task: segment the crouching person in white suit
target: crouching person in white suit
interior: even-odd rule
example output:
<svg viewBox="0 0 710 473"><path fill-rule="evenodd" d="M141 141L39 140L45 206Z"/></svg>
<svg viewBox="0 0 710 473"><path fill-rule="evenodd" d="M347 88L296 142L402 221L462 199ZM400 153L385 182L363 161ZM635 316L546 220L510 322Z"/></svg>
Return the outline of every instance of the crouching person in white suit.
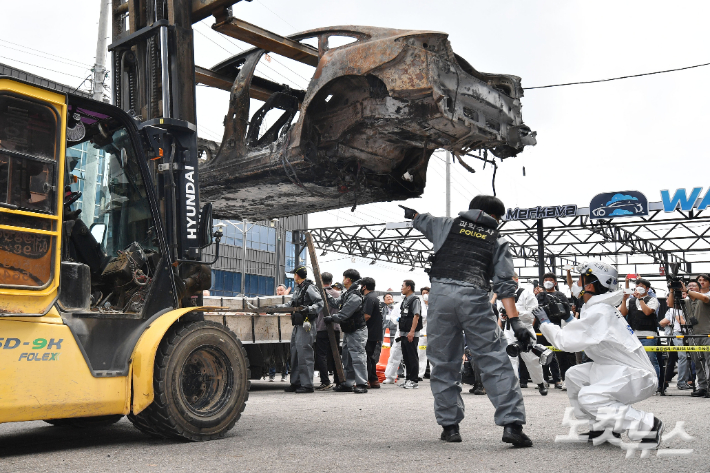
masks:
<svg viewBox="0 0 710 473"><path fill-rule="evenodd" d="M657 377L653 366L640 342L616 308L622 300L624 290L618 290L618 272L613 266L597 261L590 261L577 266L581 278L572 287L573 294L584 301L579 319L569 318L564 329L551 323L544 309L540 307L533 310L533 314L541 322L540 330L554 347L566 352L585 352L592 362L574 366L566 372L567 393L576 418L589 420L590 432L586 434L589 441L600 436L610 428L617 439L626 430L630 439L652 444L657 448L660 443L664 424L651 413L636 409L630 405L655 395L657 387Z"/></svg>

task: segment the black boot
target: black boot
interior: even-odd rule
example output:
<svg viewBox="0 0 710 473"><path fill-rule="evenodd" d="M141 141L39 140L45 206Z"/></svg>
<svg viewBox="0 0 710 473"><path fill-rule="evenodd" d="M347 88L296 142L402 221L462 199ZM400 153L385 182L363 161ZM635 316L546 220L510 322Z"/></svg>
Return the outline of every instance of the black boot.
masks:
<svg viewBox="0 0 710 473"><path fill-rule="evenodd" d="M457 443L462 441L459 431L459 424L453 424L455 425L443 426L443 430L440 439L449 442Z"/></svg>
<svg viewBox="0 0 710 473"><path fill-rule="evenodd" d="M301 386L297 384L290 384L286 389L285 387L284 392L296 392Z"/></svg>
<svg viewBox="0 0 710 473"><path fill-rule="evenodd" d="M651 432L645 437L641 441L641 443L648 444L655 444L655 448L658 448L660 446L662 435L664 429L664 425L662 421L654 416L654 423Z"/></svg>
<svg viewBox="0 0 710 473"><path fill-rule="evenodd" d="M522 431L522 425L518 424L508 424L504 426L504 431L502 441L506 443L511 443L515 447L532 447L532 442L530 438Z"/></svg>
<svg viewBox="0 0 710 473"><path fill-rule="evenodd" d="M595 431L593 430L589 430L591 431L584 433L578 435L582 437L586 436L588 441L589 442L593 442L593 440L599 437L604 434L604 430ZM616 438L621 438L621 434L616 432L612 431L612 435Z"/></svg>
<svg viewBox="0 0 710 473"><path fill-rule="evenodd" d="M548 393L548 389L546 388L544 383L540 383L539 385L538 383L538 389L540 393L542 396L546 396Z"/></svg>

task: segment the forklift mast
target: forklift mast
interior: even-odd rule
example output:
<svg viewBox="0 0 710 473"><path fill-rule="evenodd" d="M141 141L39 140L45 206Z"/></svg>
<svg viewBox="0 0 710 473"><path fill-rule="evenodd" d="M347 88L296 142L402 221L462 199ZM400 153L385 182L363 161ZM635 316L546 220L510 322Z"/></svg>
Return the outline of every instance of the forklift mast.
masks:
<svg viewBox="0 0 710 473"><path fill-rule="evenodd" d="M152 179L158 195L159 205L172 260L200 260L200 243L198 233L200 218L195 85L195 72L192 23L230 6L237 1L186 0L112 0L112 41L109 47L113 69L112 87L114 104L134 117L143 139Z"/></svg>

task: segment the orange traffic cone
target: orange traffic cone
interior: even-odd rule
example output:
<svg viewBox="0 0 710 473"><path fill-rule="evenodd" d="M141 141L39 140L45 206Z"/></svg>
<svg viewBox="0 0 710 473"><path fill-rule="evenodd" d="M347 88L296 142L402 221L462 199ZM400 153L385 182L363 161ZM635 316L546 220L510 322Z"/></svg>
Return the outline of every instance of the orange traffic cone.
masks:
<svg viewBox="0 0 710 473"><path fill-rule="evenodd" d="M390 353L391 345L391 340L389 328L387 328L384 337L381 349L380 357L376 367L376 371L379 383L382 383L385 379L385 370L387 366Z"/></svg>

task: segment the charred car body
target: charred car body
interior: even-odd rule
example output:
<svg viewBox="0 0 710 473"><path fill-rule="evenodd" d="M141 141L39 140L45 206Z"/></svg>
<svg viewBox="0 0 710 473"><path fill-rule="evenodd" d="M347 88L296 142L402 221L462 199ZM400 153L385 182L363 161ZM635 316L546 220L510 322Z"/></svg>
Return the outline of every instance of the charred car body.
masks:
<svg viewBox="0 0 710 473"><path fill-rule="evenodd" d="M535 135L522 121L520 99L524 94L517 76L480 73L453 51L445 33L351 26L312 30L289 37L300 42L313 37L318 39L317 67L306 91L294 90L255 76L255 68L266 52L262 49L250 50L212 67L212 72L234 79L220 152L200 168L201 199L212 202L217 217L265 219L381 201L401 200L419 196L425 188L427 164L434 150L444 148L459 156L485 148L501 159L517 155L527 145L535 145ZM271 91L262 107L250 119L249 100L253 88ZM274 108L282 111L281 116L265 130L264 116ZM351 43L338 47L328 47L333 37L352 38Z"/></svg>

